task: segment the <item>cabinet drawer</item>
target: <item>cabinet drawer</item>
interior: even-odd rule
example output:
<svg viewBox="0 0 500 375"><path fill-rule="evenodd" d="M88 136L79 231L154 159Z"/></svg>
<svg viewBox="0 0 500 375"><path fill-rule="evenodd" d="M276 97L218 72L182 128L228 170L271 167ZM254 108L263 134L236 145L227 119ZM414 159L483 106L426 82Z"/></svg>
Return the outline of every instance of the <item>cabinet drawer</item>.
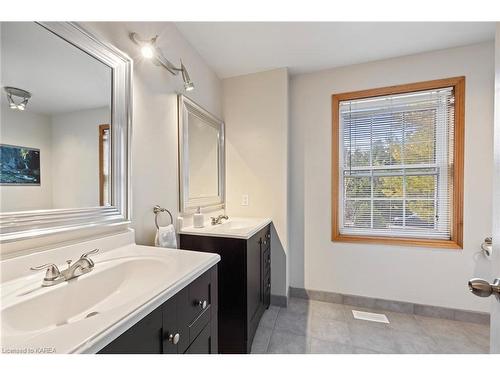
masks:
<svg viewBox="0 0 500 375"><path fill-rule="evenodd" d="M210 304L207 308L202 311L202 312L188 327L190 342L194 340L200 333L208 324L210 322L211 312L211 308Z"/></svg>
<svg viewBox="0 0 500 375"><path fill-rule="evenodd" d="M188 295L187 300L184 301L185 306L182 307L185 324L189 325L201 315L211 304L210 287L211 280L210 279L210 273L208 272L201 276L188 286Z"/></svg>

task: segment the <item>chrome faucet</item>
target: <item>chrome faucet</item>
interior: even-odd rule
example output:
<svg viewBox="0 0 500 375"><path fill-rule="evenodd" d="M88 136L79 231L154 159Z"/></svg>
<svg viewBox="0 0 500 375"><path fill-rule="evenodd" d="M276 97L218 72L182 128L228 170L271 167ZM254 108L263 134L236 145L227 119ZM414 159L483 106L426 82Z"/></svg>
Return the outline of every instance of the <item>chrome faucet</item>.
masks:
<svg viewBox="0 0 500 375"><path fill-rule="evenodd" d="M213 217L211 217L211 225L214 225L221 224L223 219L227 220L230 218L226 215L219 215L217 218Z"/></svg>
<svg viewBox="0 0 500 375"><path fill-rule="evenodd" d="M72 264L72 260L67 260L66 262L68 266L66 270L60 271L56 265L51 263L29 268L32 270L41 270L46 269L46 273L42 283L43 288L44 287L56 285L64 281L67 281L80 276L93 270L95 263L87 256L97 253L100 249L93 249L92 251L82 254L76 262Z"/></svg>

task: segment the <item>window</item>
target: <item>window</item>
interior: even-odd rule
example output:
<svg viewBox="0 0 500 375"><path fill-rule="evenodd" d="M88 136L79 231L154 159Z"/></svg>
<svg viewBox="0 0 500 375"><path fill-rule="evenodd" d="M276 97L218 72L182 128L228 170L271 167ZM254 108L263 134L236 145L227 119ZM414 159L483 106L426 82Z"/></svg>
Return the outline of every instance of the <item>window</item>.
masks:
<svg viewBox="0 0 500 375"><path fill-rule="evenodd" d="M464 129L464 97L465 77L454 78L341 94L332 96L333 130L333 148L332 241L391 243L452 248L462 248L463 151Z"/></svg>

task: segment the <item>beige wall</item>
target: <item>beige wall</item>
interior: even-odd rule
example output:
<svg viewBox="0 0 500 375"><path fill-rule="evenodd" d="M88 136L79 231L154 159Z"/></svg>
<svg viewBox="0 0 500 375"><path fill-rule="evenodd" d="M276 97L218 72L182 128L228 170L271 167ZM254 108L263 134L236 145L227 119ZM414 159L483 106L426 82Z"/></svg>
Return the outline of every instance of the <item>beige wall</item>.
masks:
<svg viewBox="0 0 500 375"><path fill-rule="evenodd" d="M285 68L270 71L231 78L223 80L223 110L226 127L226 161L227 211L230 216L263 217L272 217L274 226L272 244L272 295L287 295L288 284L287 275L288 230L287 195L287 158L288 136L288 74ZM242 194L246 194L250 197L248 206L241 206Z"/></svg>
<svg viewBox="0 0 500 375"><path fill-rule="evenodd" d="M479 251L483 239L491 234L491 204L493 112L494 51L492 42L464 47L432 52L294 76L291 80L290 189L290 219L291 285L313 289L480 311L489 311L489 301L475 297L467 289L467 280L474 276L491 279L489 261ZM330 239L331 231L331 94L448 77L466 75L466 133L465 150L464 249L459 251L426 248L364 244L332 243Z"/></svg>

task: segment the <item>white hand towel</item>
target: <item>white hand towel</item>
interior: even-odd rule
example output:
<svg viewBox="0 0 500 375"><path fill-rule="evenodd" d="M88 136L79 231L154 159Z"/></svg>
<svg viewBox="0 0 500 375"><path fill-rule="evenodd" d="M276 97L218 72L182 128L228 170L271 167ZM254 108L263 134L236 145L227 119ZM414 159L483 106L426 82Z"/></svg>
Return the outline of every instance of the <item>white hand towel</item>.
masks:
<svg viewBox="0 0 500 375"><path fill-rule="evenodd" d="M174 226L171 224L166 226L161 227L157 230L155 240L155 246L159 247L170 248L177 248L177 242L175 230Z"/></svg>

